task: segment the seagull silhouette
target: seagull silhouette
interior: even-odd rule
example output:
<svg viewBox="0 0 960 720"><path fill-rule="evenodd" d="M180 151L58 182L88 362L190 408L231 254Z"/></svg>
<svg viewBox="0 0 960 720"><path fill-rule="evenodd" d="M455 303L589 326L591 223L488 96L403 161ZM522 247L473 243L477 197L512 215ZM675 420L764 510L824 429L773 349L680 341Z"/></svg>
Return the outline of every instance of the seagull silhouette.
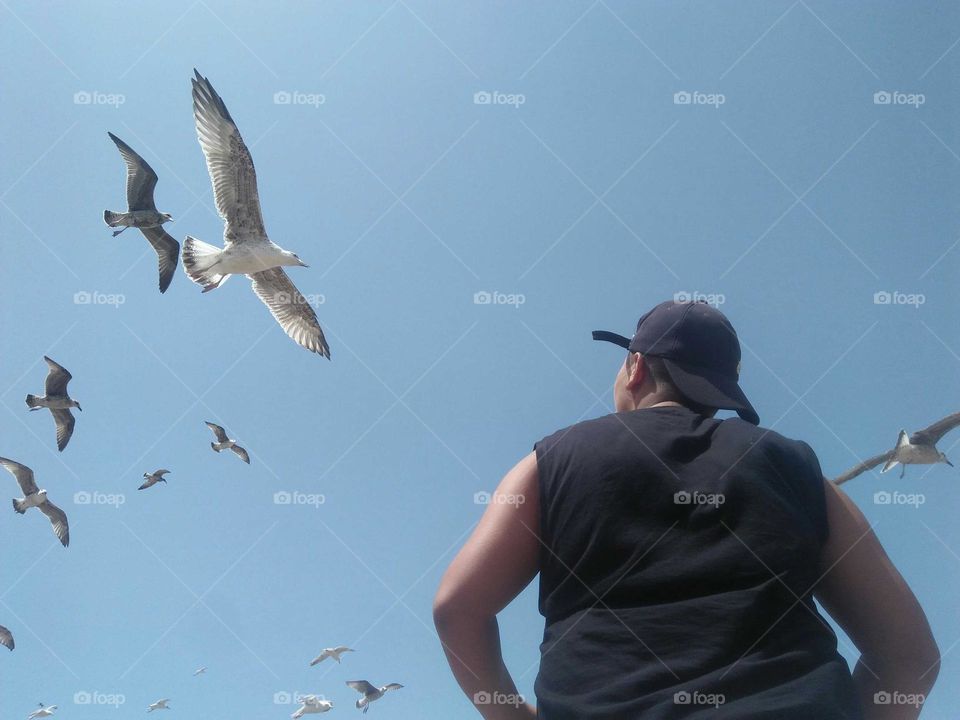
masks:
<svg viewBox="0 0 960 720"><path fill-rule="evenodd" d="M45 383L45 395L40 397L29 393L26 397L26 403L31 411L46 408L50 409L56 425L56 431L58 450L63 451L70 439L74 429L75 419L69 409L75 407L82 412L79 402L69 397L67 387L72 375L63 367L48 357L43 356L49 368Z"/></svg>

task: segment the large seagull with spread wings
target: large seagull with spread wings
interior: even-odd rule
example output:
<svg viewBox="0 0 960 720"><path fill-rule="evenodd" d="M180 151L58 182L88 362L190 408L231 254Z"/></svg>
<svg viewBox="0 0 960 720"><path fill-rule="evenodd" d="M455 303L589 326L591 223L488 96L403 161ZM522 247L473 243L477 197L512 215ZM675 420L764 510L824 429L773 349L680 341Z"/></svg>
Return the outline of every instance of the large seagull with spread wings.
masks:
<svg viewBox="0 0 960 720"><path fill-rule="evenodd" d="M186 236L182 254L184 269L192 281L202 286L205 292L215 289L233 274L248 275L255 292L287 334L300 345L329 359L330 351L314 310L283 270L283 266L306 266L297 255L281 248L269 239L265 230L259 201L255 168L249 151L223 101L208 80L195 71L192 81L195 122L198 136L212 182L217 210L225 222L223 249Z"/></svg>

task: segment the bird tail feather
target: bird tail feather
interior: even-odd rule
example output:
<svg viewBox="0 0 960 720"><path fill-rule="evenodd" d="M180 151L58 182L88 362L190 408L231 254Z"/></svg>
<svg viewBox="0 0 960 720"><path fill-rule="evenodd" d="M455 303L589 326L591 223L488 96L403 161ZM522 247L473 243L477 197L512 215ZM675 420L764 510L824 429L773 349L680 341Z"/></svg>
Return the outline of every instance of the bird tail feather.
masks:
<svg viewBox="0 0 960 720"><path fill-rule="evenodd" d="M120 225L120 222L124 214L107 210L104 210L104 220L107 225L111 227L116 227Z"/></svg>
<svg viewBox="0 0 960 720"><path fill-rule="evenodd" d="M26 403L28 407L32 408L36 408L40 406L39 399L37 395L31 394L27 394L26 399Z"/></svg>
<svg viewBox="0 0 960 720"><path fill-rule="evenodd" d="M12 501L13 507L16 512L20 514L24 514L26 509L24 500L13 499Z"/></svg>
<svg viewBox="0 0 960 720"><path fill-rule="evenodd" d="M222 253L221 249L192 237L188 235L184 242L182 253L183 266L190 280L204 287L204 292L214 289L224 282L228 275L217 273L212 268L219 262Z"/></svg>
<svg viewBox="0 0 960 720"><path fill-rule="evenodd" d="M219 453L220 451L221 453L221 449L217 447L216 443L212 442L210 443L213 450Z"/></svg>

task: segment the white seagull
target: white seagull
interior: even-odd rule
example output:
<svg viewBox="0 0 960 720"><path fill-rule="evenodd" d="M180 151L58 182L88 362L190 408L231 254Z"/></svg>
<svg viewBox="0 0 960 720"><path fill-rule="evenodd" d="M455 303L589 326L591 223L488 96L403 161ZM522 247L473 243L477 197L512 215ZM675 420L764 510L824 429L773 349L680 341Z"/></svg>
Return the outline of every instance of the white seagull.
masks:
<svg viewBox="0 0 960 720"><path fill-rule="evenodd" d="M158 256L159 270L159 288L161 293L165 292L169 286L176 269L180 248L179 243L162 228L162 224L173 220L172 215L158 211L154 201L154 190L158 180L157 174L143 158L116 136L108 132L109 136L119 150L125 162L127 170L126 188L128 212L104 211L104 220L109 227L123 227L113 233L114 238L129 227L137 227L149 242Z"/></svg>
<svg viewBox="0 0 960 720"><path fill-rule="evenodd" d="M64 547L69 546L69 529L66 515L61 509L48 500L46 489L39 489L35 481L33 472L29 467L8 459L0 457L0 464L14 475L25 497L21 499L13 499L13 507L17 513L24 514L30 507L36 507L50 519L54 532Z"/></svg>
<svg viewBox="0 0 960 720"><path fill-rule="evenodd" d="M168 481L162 476L171 472L165 469L159 469L152 473L144 473L143 475L145 482L137 490L142 490L148 488L160 482L166 483Z"/></svg>
<svg viewBox="0 0 960 720"><path fill-rule="evenodd" d="M346 684L364 696L356 701L356 707L366 713L369 707L369 704L381 698L388 691L402 688L403 686L397 683L391 683L382 687L378 688L365 680L347 681Z"/></svg>
<svg viewBox="0 0 960 720"><path fill-rule="evenodd" d="M11 632L4 626L0 626L0 644L6 647L12 651L15 647L14 639Z"/></svg>
<svg viewBox="0 0 960 720"><path fill-rule="evenodd" d="M328 658L333 658L337 663L341 663L341 655L346 652L354 652L354 650L346 646L338 646L333 648L326 648L315 658L310 662L310 666L314 666Z"/></svg>
<svg viewBox="0 0 960 720"><path fill-rule="evenodd" d="M207 672L207 667L203 666L199 668L193 673L193 676L198 676Z"/></svg>
<svg viewBox="0 0 960 720"><path fill-rule="evenodd" d="M936 443L948 432L960 425L960 412L951 414L927 427L908 436L905 430L900 431L896 446L887 452L871 457L834 479L834 484L841 484L884 462L881 472L887 472L899 463L902 467L900 478L904 477L906 464L927 464L944 463L953 466L943 453L936 448Z"/></svg>
<svg viewBox="0 0 960 720"><path fill-rule="evenodd" d="M217 210L225 222L224 245L222 249L188 236L184 240L183 267L190 279L203 287L205 292L216 289L232 274L246 274L252 282L253 289L289 337L305 348L330 359L329 348L314 310L283 270L283 266L306 266L296 254L285 250L270 241L264 227L258 194L255 168L250 153L224 103L210 83L196 71L192 84L196 130L212 182Z"/></svg>
<svg viewBox="0 0 960 720"><path fill-rule="evenodd" d="M151 712L155 710L166 709L170 709L167 704L171 700L167 699L162 699L153 703L148 706L147 712Z"/></svg>
<svg viewBox="0 0 960 720"><path fill-rule="evenodd" d="M45 706L41 703L39 709L33 712L28 716L28 720L34 720L37 718L42 718L52 716L58 707L57 705Z"/></svg>
<svg viewBox="0 0 960 720"><path fill-rule="evenodd" d="M213 432L218 442L211 442L211 447L218 453L225 449L229 449L239 456L245 462L250 465L250 460L248 452L242 447L237 444L235 440L228 438L224 428L214 423L207 421L205 423Z"/></svg>
<svg viewBox="0 0 960 720"><path fill-rule="evenodd" d="M321 699L314 695L310 695L297 698L301 705L290 717L297 720L307 714L325 713L333 708L333 703L327 700Z"/></svg>
<svg viewBox="0 0 960 720"><path fill-rule="evenodd" d="M43 397L30 394L26 395L26 403L31 411L46 408L50 409L56 425L56 429L58 450L63 451L70 439L74 429L75 419L69 409L75 407L82 412L79 402L70 398L67 391L67 386L72 376L66 369L48 357L43 356L49 367L45 383L45 393Z"/></svg>

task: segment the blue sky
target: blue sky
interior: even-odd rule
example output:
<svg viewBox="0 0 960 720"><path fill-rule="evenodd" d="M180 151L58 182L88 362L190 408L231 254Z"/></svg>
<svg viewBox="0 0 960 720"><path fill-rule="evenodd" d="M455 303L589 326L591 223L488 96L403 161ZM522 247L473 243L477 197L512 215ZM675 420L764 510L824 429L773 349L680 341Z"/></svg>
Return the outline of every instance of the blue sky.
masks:
<svg viewBox="0 0 960 720"><path fill-rule="evenodd" d="M744 344L742 381L765 425L813 445L828 476L892 445L901 426L912 431L958 408L960 239L958 101L960 11L930 3L737 2L390 2L258 3L25 3L0 4L3 55L0 180L4 351L0 357L0 454L28 464L71 520L72 546L60 548L42 516L1 514L0 622L15 632L17 650L0 656L0 716L23 718L41 701L74 720L115 717L111 696L133 713L167 696L177 716L288 717L284 693L323 693L345 716L356 698L345 679L404 683L370 712L398 719L469 715L432 632L430 601L443 569L483 511L474 501L540 438L559 427L608 412L619 354L589 340L593 328L629 331L642 311L678 293L707 294L731 318ZM220 244L222 231L192 119L189 79L194 67L211 78L252 149L268 233L311 265L290 274L315 301L334 356L330 363L292 344L240 277L205 295L179 271L165 296L157 293L155 256L135 231L111 238L101 211L123 209L123 166L108 129L139 151L158 172L157 204L176 218L169 232ZM926 608L945 661L924 718L952 718L960 668L958 470L940 466L859 478L847 486ZM501 617L505 657L523 692L532 695L541 629L534 583ZM84 405L71 444L57 454L50 416L26 411L23 395L42 390L46 353L73 372L72 393ZM210 451L205 419L221 423L251 451L252 465ZM343 643L358 649L340 665L306 666L321 647ZM923 505L878 505L880 490L924 494ZM137 493L142 472L170 468L170 484ZM945 438L940 449L959 457L960 433ZM277 504L276 492L319 502Z"/></svg>

